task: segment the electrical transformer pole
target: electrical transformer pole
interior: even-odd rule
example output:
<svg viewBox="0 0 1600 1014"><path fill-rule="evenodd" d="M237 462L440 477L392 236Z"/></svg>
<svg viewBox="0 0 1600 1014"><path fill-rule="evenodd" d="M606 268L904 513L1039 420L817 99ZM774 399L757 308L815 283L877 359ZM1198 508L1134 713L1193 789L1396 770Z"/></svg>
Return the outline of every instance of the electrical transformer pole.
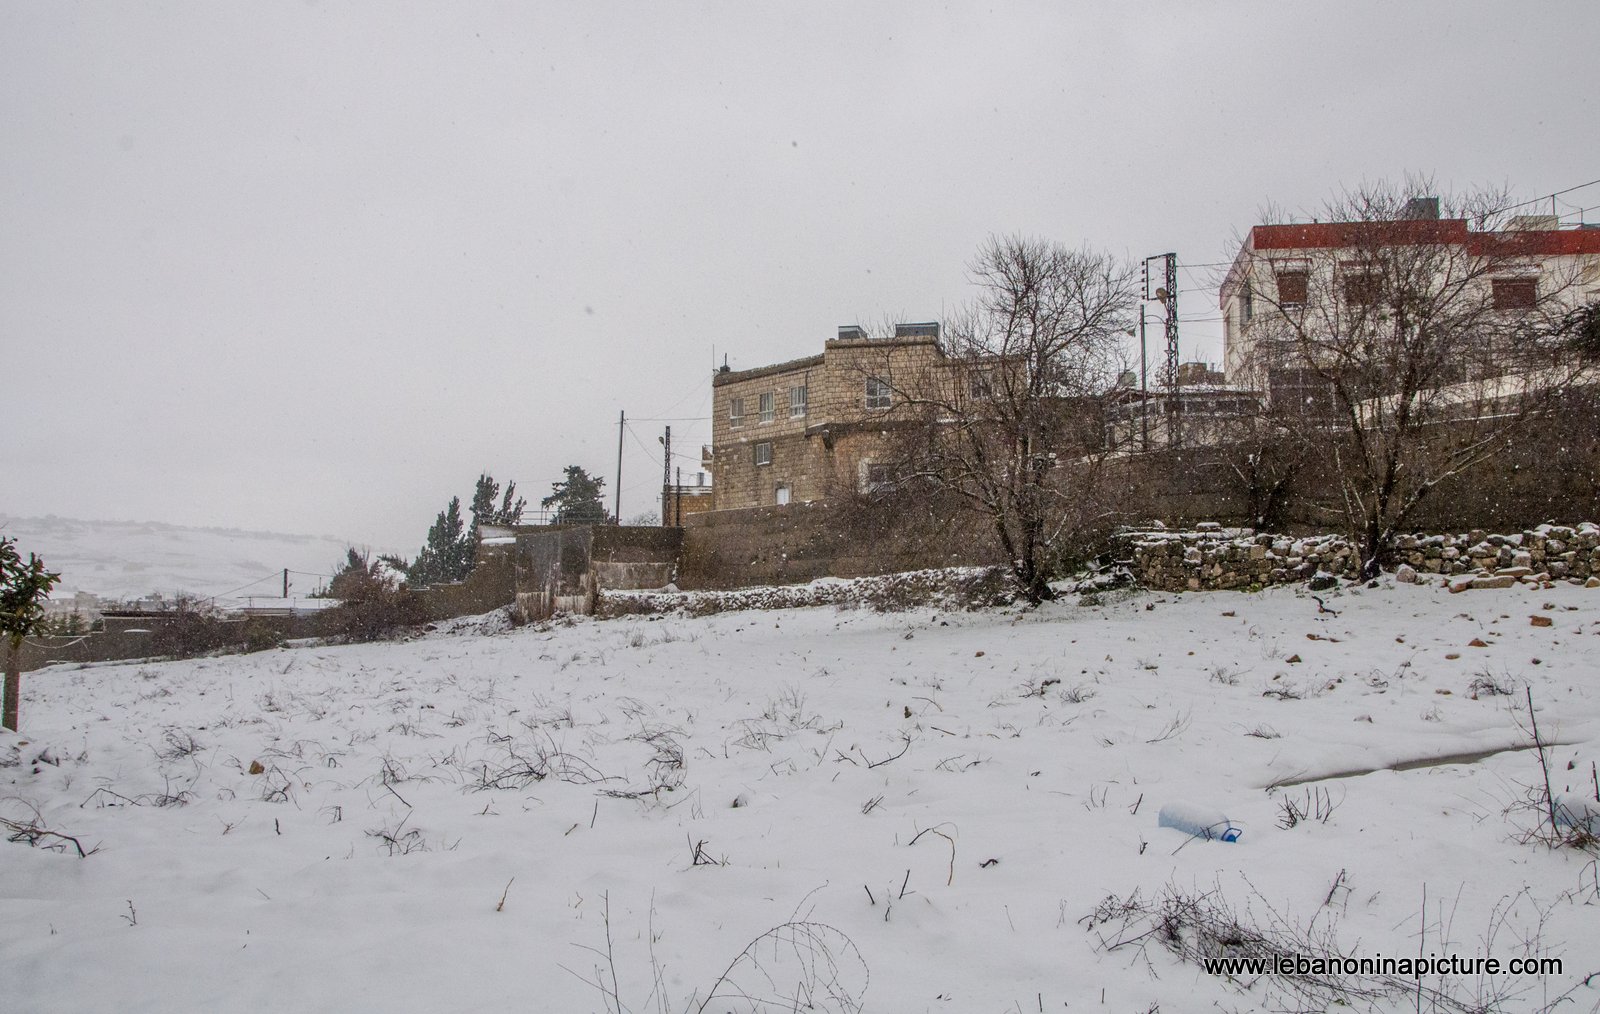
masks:
<svg viewBox="0 0 1600 1014"><path fill-rule="evenodd" d="M1178 447L1181 442L1181 416L1182 408L1179 371L1179 335L1177 257L1176 253L1168 253L1162 256L1165 262L1165 286L1157 293L1166 310L1166 329L1167 346L1162 381L1168 400L1168 447Z"/></svg>

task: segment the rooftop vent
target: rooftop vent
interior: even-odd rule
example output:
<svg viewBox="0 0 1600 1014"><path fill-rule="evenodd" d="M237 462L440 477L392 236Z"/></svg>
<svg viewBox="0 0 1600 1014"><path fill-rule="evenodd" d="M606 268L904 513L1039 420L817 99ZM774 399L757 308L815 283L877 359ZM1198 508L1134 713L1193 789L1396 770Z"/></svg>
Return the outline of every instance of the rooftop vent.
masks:
<svg viewBox="0 0 1600 1014"><path fill-rule="evenodd" d="M1402 217L1407 220L1438 220L1440 216L1440 204L1439 197L1414 197L1407 201Z"/></svg>
<svg viewBox="0 0 1600 1014"><path fill-rule="evenodd" d="M864 329L858 325L840 325L838 328L838 339L847 341L850 340L860 340L865 339L867 335Z"/></svg>
<svg viewBox="0 0 1600 1014"><path fill-rule="evenodd" d="M937 322L924 322L922 323L911 323L895 324L895 338L901 338L926 337L938 339L941 328Z"/></svg>

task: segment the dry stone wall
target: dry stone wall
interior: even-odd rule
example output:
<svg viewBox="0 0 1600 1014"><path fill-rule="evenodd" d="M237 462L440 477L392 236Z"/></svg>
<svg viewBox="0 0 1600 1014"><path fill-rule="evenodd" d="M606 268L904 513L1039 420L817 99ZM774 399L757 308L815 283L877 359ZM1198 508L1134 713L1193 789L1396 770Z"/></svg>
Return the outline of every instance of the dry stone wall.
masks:
<svg viewBox="0 0 1600 1014"><path fill-rule="evenodd" d="M1355 546L1343 536L1328 535L1294 538L1202 523L1189 531L1147 530L1126 534L1136 579L1147 588L1166 591L1237 589L1312 579L1320 575L1354 577L1361 559ZM1514 583L1564 580L1600 587L1600 526L1587 522L1576 526L1543 525L1516 534L1492 534L1477 530L1461 534L1405 535L1396 539L1397 578L1414 581L1436 577L1456 591L1488 587L1507 587Z"/></svg>

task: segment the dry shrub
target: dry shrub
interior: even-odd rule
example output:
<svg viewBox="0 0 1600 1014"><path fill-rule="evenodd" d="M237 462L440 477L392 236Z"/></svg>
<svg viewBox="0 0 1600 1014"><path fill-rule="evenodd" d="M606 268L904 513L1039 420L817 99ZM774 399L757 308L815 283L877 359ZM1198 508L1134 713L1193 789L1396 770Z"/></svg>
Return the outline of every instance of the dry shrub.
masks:
<svg viewBox="0 0 1600 1014"><path fill-rule="evenodd" d="M179 658L189 658L234 646L238 635L237 624L224 620L215 608L188 597L180 597L171 613L152 625L152 647L155 654Z"/></svg>
<svg viewBox="0 0 1600 1014"><path fill-rule="evenodd" d="M325 631L331 636L350 642L366 642L395 637L407 630L427 622L428 617L422 600L407 587L375 572L366 572L352 577L344 586L345 596L338 605L324 613Z"/></svg>

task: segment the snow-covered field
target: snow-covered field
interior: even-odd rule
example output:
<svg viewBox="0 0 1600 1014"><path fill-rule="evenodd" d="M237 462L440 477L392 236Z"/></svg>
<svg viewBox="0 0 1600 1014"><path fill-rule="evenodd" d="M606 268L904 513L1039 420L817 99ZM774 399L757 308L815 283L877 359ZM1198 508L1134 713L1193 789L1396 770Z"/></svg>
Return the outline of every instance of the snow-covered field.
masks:
<svg viewBox="0 0 1600 1014"><path fill-rule="evenodd" d="M53 595L67 598L81 590L112 599L137 598L157 591L171 599L178 591L201 596L221 595L245 585L244 594L279 595L283 568L291 569L291 594L304 596L314 590L344 557L349 543L337 538L215 528L196 528L152 522L89 521L58 517L21 517L0 512L0 534L17 540L22 553L37 553L62 579Z"/></svg>
<svg viewBox="0 0 1600 1014"><path fill-rule="evenodd" d="M1167 899L1192 915L1232 910L1239 926L1280 942L1307 937L1357 956L1560 957L1560 975L1427 980L1421 1009L1455 1009L1437 993L1514 1010L1600 1007L1600 918L1594 855L1522 841L1540 819L1523 801L1542 776L1530 743L1524 686L1531 686L1557 792L1587 793L1600 746L1600 592L1564 587L1447 594L1437 587L1389 586L1324 595L1328 613L1302 591L1124 596L1094 608L1063 601L1033 612L883 614L825 608L599 621L482 634L468 624L406 643L303 648L183 662L40 671L26 676L22 736L0 736L0 815L76 836L93 855L0 842L0 1005L9 1011L684 1011L774 1010L950 1011L1311 1009L1278 978L1241 988L1178 959L1154 932L1139 945L1107 946L1152 928L1138 907ZM1219 811L1244 832L1236 844L1199 840L1157 824L1166 804ZM1378 996L1382 1009L1414 1010L1410 991ZM1289 802L1308 814L1286 828Z"/></svg>

